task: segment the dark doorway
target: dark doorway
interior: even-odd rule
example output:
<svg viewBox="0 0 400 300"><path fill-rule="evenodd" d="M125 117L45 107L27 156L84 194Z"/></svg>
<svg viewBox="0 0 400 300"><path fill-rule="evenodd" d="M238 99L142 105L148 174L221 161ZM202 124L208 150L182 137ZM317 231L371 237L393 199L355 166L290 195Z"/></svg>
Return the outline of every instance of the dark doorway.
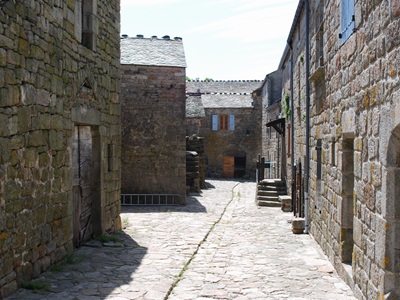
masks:
<svg viewBox="0 0 400 300"><path fill-rule="evenodd" d="M243 178L246 174L246 157L235 157L234 164L234 178Z"/></svg>
<svg viewBox="0 0 400 300"><path fill-rule="evenodd" d="M95 186L98 182L99 171L95 153L99 148L96 143L97 139L93 135L91 126L81 126L74 126L72 149L73 179L73 203L74 207L73 220L73 238L74 246L78 247L83 243L87 241L93 237L94 229L98 220L96 216L97 209L95 200L98 200L97 193L98 187Z"/></svg>
<svg viewBox="0 0 400 300"><path fill-rule="evenodd" d="M223 161L223 172L222 177L225 178L243 178L246 174L246 157L244 156L239 156L241 157L235 156L224 156Z"/></svg>

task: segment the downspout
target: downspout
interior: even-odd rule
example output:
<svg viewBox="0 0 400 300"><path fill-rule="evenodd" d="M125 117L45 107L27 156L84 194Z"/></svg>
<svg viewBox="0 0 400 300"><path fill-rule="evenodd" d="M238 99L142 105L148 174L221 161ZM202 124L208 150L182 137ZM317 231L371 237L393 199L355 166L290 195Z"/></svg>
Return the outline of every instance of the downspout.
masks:
<svg viewBox="0 0 400 300"><path fill-rule="evenodd" d="M290 118L291 126L291 132L290 130L291 136L291 173L292 185L293 183L295 174L294 159L294 107L294 84L293 71L294 67L293 56L293 51L291 43L288 43L288 46L291 52L290 57L290 86L291 114ZM293 194L293 190L292 188L292 192Z"/></svg>
<svg viewBox="0 0 400 300"><path fill-rule="evenodd" d="M309 10L309 0L304 0L306 13L306 52L305 57L306 55L306 150L305 173L305 201L304 205L305 223L305 228L304 233L308 234L309 221L308 215L309 193L309 178L310 156L310 84L309 80L310 74L310 56L309 33L309 25L310 21Z"/></svg>

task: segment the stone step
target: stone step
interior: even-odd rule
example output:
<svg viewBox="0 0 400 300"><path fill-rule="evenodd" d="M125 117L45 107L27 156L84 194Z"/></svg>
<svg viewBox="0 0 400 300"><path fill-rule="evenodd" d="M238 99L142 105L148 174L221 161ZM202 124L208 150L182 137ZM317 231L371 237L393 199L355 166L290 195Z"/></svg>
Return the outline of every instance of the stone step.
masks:
<svg viewBox="0 0 400 300"><path fill-rule="evenodd" d="M265 190L259 190L257 194L257 195L262 196L275 196L286 195L286 191L281 191Z"/></svg>
<svg viewBox="0 0 400 300"><path fill-rule="evenodd" d="M275 207L280 207L281 205L281 203L276 201L270 201L262 200L258 200L257 203L258 206Z"/></svg>
<svg viewBox="0 0 400 300"><path fill-rule="evenodd" d="M257 184L260 186L281 186L285 187L286 185L285 181L283 181L279 179L264 179Z"/></svg>
<svg viewBox="0 0 400 300"><path fill-rule="evenodd" d="M273 201L281 203L279 200L279 199L277 195L275 196L262 196L258 195L257 198L257 200L264 201Z"/></svg>

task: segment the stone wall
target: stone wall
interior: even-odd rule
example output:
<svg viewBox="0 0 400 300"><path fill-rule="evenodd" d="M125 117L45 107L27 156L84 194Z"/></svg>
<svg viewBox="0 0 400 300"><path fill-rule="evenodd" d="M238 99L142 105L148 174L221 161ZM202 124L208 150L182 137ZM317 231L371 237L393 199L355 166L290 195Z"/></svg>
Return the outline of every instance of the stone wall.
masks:
<svg viewBox="0 0 400 300"><path fill-rule="evenodd" d="M318 30L313 31L311 36L312 54L311 74L312 86L311 152L310 193L310 231L338 269L354 289L356 296L360 299L397 299L400 294L399 240L400 206L395 199L398 194L399 146L398 142L400 97L399 70L399 45L398 30L400 23L400 1L375 1L355 0L355 32L341 45L339 37L340 27L340 1L330 1L324 6L322 67L318 47ZM352 273L345 273L342 262L352 266ZM317 10L313 10L312 19L316 19ZM317 5L310 7L316 9Z"/></svg>
<svg viewBox="0 0 400 300"><path fill-rule="evenodd" d="M120 229L120 163L118 158L120 154L119 56L119 1L97 0L97 27L92 29L96 42L92 50L81 44L81 30L79 1L36 1L20 0L0 4L0 125L0 224L0 298L9 295L23 282L37 276L62 259L73 249L74 232L73 171L73 134L76 124L85 125L92 129L94 150L91 164L96 166L97 201L93 205L96 212L92 230L97 234Z"/></svg>
<svg viewBox="0 0 400 300"><path fill-rule="evenodd" d="M203 189L206 187L205 184L205 180L206 168L205 159L204 138L202 137L198 137L198 136L194 134L194 135L186 137L186 150L189 151L194 151L198 154L199 158L199 180L200 188Z"/></svg>
<svg viewBox="0 0 400 300"><path fill-rule="evenodd" d="M187 135L191 135L195 134L204 138L206 162L207 166L206 176L211 177L223 177L223 167L224 157L240 157L237 159L241 164L245 160L244 172L241 170L236 171L237 177L243 177L249 179L255 179L257 156L261 155L262 147L262 138L261 134L263 125L262 122L262 113L263 109L262 98L254 91L259 90L262 82L258 80L239 81L216 81L212 82L202 81L188 81L187 86L188 100L189 104L187 107ZM234 115L234 130L224 129L212 130L212 121L213 115L226 116ZM242 165L237 168L242 169Z"/></svg>
<svg viewBox="0 0 400 300"><path fill-rule="evenodd" d="M206 122L206 131L201 135L205 137L205 144L207 164L207 176L212 177L222 177L223 165L223 156L246 157L246 168L244 178L255 179L257 157L261 152L261 107L256 108L242 108L206 109L206 114L205 118ZM235 115L235 130L220 130L212 131L212 115L215 114Z"/></svg>
<svg viewBox="0 0 400 300"><path fill-rule="evenodd" d="M180 194L180 204L186 204L186 132L185 109L185 69L180 67L169 67L122 65L122 154L122 193Z"/></svg>

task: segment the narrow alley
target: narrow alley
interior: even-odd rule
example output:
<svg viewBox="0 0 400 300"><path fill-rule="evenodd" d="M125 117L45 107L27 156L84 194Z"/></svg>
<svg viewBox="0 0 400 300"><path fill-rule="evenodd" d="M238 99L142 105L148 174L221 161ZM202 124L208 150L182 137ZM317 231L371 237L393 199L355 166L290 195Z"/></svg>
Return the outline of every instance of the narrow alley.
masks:
<svg viewBox="0 0 400 300"><path fill-rule="evenodd" d="M111 241L93 241L77 250L70 261L52 268L51 272L44 273L35 281L37 285L42 284L42 289L29 290L20 289L8 299L80 299L84 300L107 299L149 299L153 300L216 299L354 299L351 289L340 279L314 240L308 235L294 235L291 231L291 213L283 213L280 208L257 208L254 202L256 186L254 182L207 180L208 187L201 194L190 197L188 206L170 207L123 207L121 216L125 230L117 235L118 239Z"/></svg>

